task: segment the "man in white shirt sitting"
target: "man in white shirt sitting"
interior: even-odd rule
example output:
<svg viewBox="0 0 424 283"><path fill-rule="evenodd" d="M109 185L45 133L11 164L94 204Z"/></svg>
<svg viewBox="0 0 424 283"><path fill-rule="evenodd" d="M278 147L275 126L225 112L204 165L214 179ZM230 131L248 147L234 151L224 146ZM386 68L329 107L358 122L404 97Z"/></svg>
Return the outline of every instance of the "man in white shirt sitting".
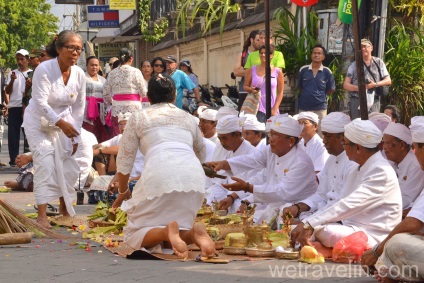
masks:
<svg viewBox="0 0 424 283"><path fill-rule="evenodd" d="M383 148L387 159L392 162L397 175L402 195L403 217L405 217L411 208L415 200L421 192L424 187L424 173L421 169L418 161L414 153L411 149L412 141L412 137L409 128L402 124L390 122L384 131L383 142L384 140Z"/></svg>
<svg viewBox="0 0 424 283"><path fill-rule="evenodd" d="M243 129L243 138L250 142L254 147L258 150L263 147L266 147L266 143L265 124L258 121L256 115L248 114L244 115L245 118L246 116L246 121L244 122Z"/></svg>
<svg viewBox="0 0 424 283"><path fill-rule="evenodd" d="M217 129L218 137L222 146L227 152L224 159L249 154L255 151L255 148L246 140L242 136L242 128L245 118L239 117L235 115L228 115L218 119ZM228 178L224 180L216 178L212 179L214 184L206 190L206 204L211 205L214 200L220 202L220 209L226 210L233 204L235 200L241 197L235 193L227 195L227 190L222 186L232 180ZM232 176L232 172L221 171L217 174L228 176Z"/></svg>
<svg viewBox="0 0 424 283"><path fill-rule="evenodd" d="M383 241L364 253L361 260L361 264L365 272L369 273L376 269L374 273L379 282L401 282L405 281L412 282L422 282L424 279L424 242L423 238L424 226L424 192L423 190L415 201L405 219L397 225ZM424 170L424 116L415 116L411 120L412 145L415 151L415 155L420 165L422 170Z"/></svg>
<svg viewBox="0 0 424 283"><path fill-rule="evenodd" d="M253 154L230 158L231 159L211 163L215 168L215 170L232 170L234 176L239 176L244 173L254 169L258 170L258 173L247 178L246 181L236 177L232 177L235 183L223 185L227 189L233 191L244 191L252 194L247 201L251 203L258 203L268 205L264 210L257 210L253 219L257 222L264 220L268 221L275 216L274 209L279 207L285 203L292 203L302 200L316 192L317 185L313 165L311 160L306 154L298 145L301 128L297 121L290 117L281 116L272 123L269 135L269 145L261 150L253 152Z"/></svg>
<svg viewBox="0 0 424 283"><path fill-rule="evenodd" d="M401 195L398 181L393 168L383 156L377 146L381 141L383 134L371 121L357 119L346 125L343 144L348 158L358 164L352 167L347 178L341 199L331 205L319 210L296 226L291 235L292 244L311 245L311 237L317 247L327 248L326 253L330 253L335 244L343 238L357 231L363 231L368 237L368 245L372 246L381 242L394 227L401 221L402 213Z"/></svg>
<svg viewBox="0 0 424 283"><path fill-rule="evenodd" d="M344 137L344 126L351 122L349 116L341 112L332 112L323 118L321 122L321 128L323 136L323 142L325 147L330 155L323 169L318 175L319 183L318 188L316 193L301 201L290 206L283 208L282 219L289 213L294 217L302 220L309 216L314 212L326 206L330 206L341 198L342 194L342 189L347 178L348 173L352 166L356 164L348 158L342 144Z"/></svg>
<svg viewBox="0 0 424 283"><path fill-rule="evenodd" d="M210 140L216 144L220 143L219 142L216 130L217 120L216 116L218 111L214 109L207 108L206 106L200 106L197 110L200 121L199 122L199 126L205 138Z"/></svg>
<svg viewBox="0 0 424 283"><path fill-rule="evenodd" d="M311 159L314 165L315 173L319 173L323 169L324 165L327 160L329 156L323 144L322 138L318 134L317 132L319 121L318 115L316 113L307 111L299 113L297 120L303 127L300 137L302 138L300 145L306 153Z"/></svg>

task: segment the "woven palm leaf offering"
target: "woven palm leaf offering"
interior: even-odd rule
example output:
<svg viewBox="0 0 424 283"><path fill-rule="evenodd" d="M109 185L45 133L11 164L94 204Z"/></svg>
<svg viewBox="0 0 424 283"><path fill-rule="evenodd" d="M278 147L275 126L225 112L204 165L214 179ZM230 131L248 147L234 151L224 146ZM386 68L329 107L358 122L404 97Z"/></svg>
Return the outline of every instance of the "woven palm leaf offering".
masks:
<svg viewBox="0 0 424 283"><path fill-rule="evenodd" d="M93 239L114 233L121 233L124 227L127 223L127 217L126 213L119 208L115 210L111 208L108 202L104 203L100 201L97 205L93 214L87 217L90 220L89 225L92 230L83 233L83 238L88 238Z"/></svg>

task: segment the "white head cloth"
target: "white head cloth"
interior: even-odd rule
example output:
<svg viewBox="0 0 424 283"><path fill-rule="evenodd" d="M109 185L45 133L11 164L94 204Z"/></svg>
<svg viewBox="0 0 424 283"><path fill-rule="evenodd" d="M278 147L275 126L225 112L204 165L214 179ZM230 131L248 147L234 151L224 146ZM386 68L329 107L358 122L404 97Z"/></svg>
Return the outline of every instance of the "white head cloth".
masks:
<svg viewBox="0 0 424 283"><path fill-rule="evenodd" d="M220 134L226 134L234 132L242 132L242 127L246 118L244 117L239 117L235 115L228 115L219 119L216 128L217 133Z"/></svg>
<svg viewBox="0 0 424 283"><path fill-rule="evenodd" d="M233 108L227 107L228 106L224 106L220 108L219 108L216 115L216 121L217 121L221 118L227 115L233 115L237 116L239 113L238 111Z"/></svg>
<svg viewBox="0 0 424 283"><path fill-rule="evenodd" d="M246 114L243 116L247 118L246 119L243 126L243 129L246 130L260 131L264 132L265 130L265 124L258 121L256 116L252 114Z"/></svg>
<svg viewBox="0 0 424 283"><path fill-rule="evenodd" d="M216 121L216 116L218 111L214 109L207 109L207 107L205 106L201 106L197 109L199 117L199 118L211 121Z"/></svg>
<svg viewBox="0 0 424 283"><path fill-rule="evenodd" d="M377 127L374 123L369 120L361 120L359 117L345 126L345 131L344 136L352 142L360 145L367 148L375 148L381 142L383 134Z"/></svg>
<svg viewBox="0 0 424 283"><path fill-rule="evenodd" d="M388 125L391 121L391 118L387 114L375 112L373 112L369 114L369 120L374 123L377 127L378 128L383 132Z"/></svg>
<svg viewBox="0 0 424 283"><path fill-rule="evenodd" d="M321 131L329 133L343 133L345 130L345 126L351 122L351 120L349 116L341 112L332 112L327 115L321 120Z"/></svg>
<svg viewBox="0 0 424 283"><path fill-rule="evenodd" d="M275 120L281 117L288 117L290 116L286 113L282 114L276 115L275 116L271 116L271 117L267 119L265 126L265 130L267 133L270 132L271 128L271 126Z"/></svg>
<svg viewBox="0 0 424 283"><path fill-rule="evenodd" d="M314 122L314 123L318 124L319 122L319 118L317 114L313 112L307 111L306 112L302 112L298 114L297 120L303 119L307 119Z"/></svg>
<svg viewBox="0 0 424 283"><path fill-rule="evenodd" d="M280 133L288 135L288 136L299 137L300 133L302 132L302 128L299 124L297 120L292 118L292 117L287 116L283 117L279 116L271 125L271 130L273 130Z"/></svg>
<svg viewBox="0 0 424 283"><path fill-rule="evenodd" d="M133 113L128 112L124 113L119 112L121 113L118 113L118 123L125 120L128 121L132 114Z"/></svg>
<svg viewBox="0 0 424 283"><path fill-rule="evenodd" d="M424 143L424 116L416 116L411 118L411 123L410 128L412 136L412 141L418 143Z"/></svg>
<svg viewBox="0 0 424 283"><path fill-rule="evenodd" d="M383 133L386 134L393 136L400 139L401 140L410 145L412 144L412 137L410 129L404 125L399 123L390 122L388 126L386 128Z"/></svg>

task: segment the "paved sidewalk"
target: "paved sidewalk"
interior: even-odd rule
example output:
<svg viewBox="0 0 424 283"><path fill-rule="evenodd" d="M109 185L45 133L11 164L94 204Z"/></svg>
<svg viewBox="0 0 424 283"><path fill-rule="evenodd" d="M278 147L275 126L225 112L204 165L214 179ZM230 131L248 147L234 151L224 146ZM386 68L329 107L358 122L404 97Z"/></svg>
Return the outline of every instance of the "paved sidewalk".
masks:
<svg viewBox="0 0 424 283"><path fill-rule="evenodd" d="M242 282L313 282L317 281L326 282L355 282L366 283L377 282L373 278L366 275L357 264L351 265L328 262L317 265L309 265L295 261L279 260L230 262L229 264L220 265L192 262L180 262L153 260L129 260L115 255L104 249L95 243L90 252L70 245L74 240L41 239L35 237L31 244L21 245L0 246L0 263L1 277L0 282L135 282L150 282L155 283L186 282L190 283L205 282L217 283ZM0 198L8 202L23 212L34 212L33 204L35 203L33 193L20 192L0 193ZM0 186L6 180L12 180L16 178L17 169L6 166L0 169ZM0 161L8 163L9 159L7 151L7 128L3 138L3 145L0 155ZM78 214L89 214L93 211L94 205L85 205L74 206ZM69 233L63 228L58 228L60 233Z"/></svg>

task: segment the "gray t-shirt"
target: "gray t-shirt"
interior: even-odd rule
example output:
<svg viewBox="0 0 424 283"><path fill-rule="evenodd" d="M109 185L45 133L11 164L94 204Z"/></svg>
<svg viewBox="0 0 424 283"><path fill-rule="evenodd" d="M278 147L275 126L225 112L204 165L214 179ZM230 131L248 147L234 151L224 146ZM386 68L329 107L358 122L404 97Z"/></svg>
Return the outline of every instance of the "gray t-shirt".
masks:
<svg viewBox="0 0 424 283"><path fill-rule="evenodd" d="M389 76L386 65L385 64L382 59L381 59L377 57L372 57L371 63L369 67L372 73L372 76L365 65L364 67L365 77L366 81L367 79L376 82L378 82L385 78ZM352 62L348 69L346 76L347 77L351 78L351 83L354 85L358 85L358 79L356 69L356 61ZM358 97L358 92L349 92L351 96ZM381 77L380 75L380 71L381 73Z"/></svg>

